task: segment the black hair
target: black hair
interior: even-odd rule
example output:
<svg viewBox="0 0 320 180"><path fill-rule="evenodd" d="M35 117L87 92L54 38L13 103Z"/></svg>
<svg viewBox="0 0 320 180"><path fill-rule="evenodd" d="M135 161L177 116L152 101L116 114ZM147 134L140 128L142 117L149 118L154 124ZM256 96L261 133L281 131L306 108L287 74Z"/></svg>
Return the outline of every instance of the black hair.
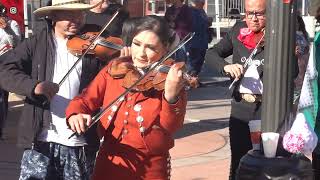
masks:
<svg viewBox="0 0 320 180"><path fill-rule="evenodd" d="M157 16L153 15L149 15L149 16L140 17L139 19L135 21L136 25L134 29L133 27L132 34L132 38L140 32L148 30L154 32L159 38L163 45L167 46L171 44L172 39L170 35L171 35L169 27L167 23L164 18Z"/></svg>
<svg viewBox="0 0 320 180"><path fill-rule="evenodd" d="M135 31L136 26L140 25L139 24L139 20L142 18L138 17L135 17L128 19L123 23L122 30L122 34L121 36L125 46L130 46L132 42L133 38L133 34Z"/></svg>
<svg viewBox="0 0 320 180"><path fill-rule="evenodd" d="M317 9L315 17L318 23L320 23L320 7L317 8L319 9Z"/></svg>
<svg viewBox="0 0 320 180"><path fill-rule="evenodd" d="M297 29L295 30L300 31L303 33L303 34L306 40L308 41L309 37L307 32L306 29L305 24L302 17L299 15L297 15L297 23L296 21L297 25Z"/></svg>

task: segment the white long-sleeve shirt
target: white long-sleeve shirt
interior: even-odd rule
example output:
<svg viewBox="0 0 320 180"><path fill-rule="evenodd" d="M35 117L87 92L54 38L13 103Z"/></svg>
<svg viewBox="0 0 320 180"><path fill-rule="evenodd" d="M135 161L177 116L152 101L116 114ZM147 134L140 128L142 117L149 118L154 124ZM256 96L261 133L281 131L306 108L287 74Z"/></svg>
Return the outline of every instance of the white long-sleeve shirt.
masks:
<svg viewBox="0 0 320 180"><path fill-rule="evenodd" d="M15 47L21 39L21 35L18 23L15 20L7 19L7 26L5 29L1 28L0 29L0 55L4 54L6 52L10 49Z"/></svg>
<svg viewBox="0 0 320 180"><path fill-rule="evenodd" d="M87 143L84 138L75 136L69 140L68 137L74 132L67 126L65 114L65 110L71 100L79 93L79 89L82 70L82 63L79 63L71 72L67 79L62 83L57 94L51 99L50 104L50 108L52 120L51 124L49 128L43 128L42 131L38 137L38 141L49 142L53 142L65 145L66 146L83 146ZM67 40L65 39L56 38L56 55L54 68L53 81L55 83L59 83L60 81L73 65L78 58L70 53L67 49Z"/></svg>

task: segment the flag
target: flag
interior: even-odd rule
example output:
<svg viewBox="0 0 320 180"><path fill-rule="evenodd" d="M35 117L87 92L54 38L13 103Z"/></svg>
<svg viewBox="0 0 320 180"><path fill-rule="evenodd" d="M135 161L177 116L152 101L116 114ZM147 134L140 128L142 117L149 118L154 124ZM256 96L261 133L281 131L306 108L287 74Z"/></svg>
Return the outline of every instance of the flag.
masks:
<svg viewBox="0 0 320 180"><path fill-rule="evenodd" d="M314 39L314 42L311 46L310 51L310 55L307 67L305 74L300 96L298 107L297 115L291 128L284 136L283 141L283 145L286 150L292 153L301 153L305 154L309 156L313 151L317 145L318 137L320 137L320 124L316 123L317 119L319 97L318 94L318 73L320 62L320 32L317 32Z"/></svg>
<svg viewBox="0 0 320 180"><path fill-rule="evenodd" d="M303 113L309 126L313 129L314 129L318 136L319 138L320 132L318 128L315 129L316 120L318 109L318 73L317 71L320 64L320 51L319 47L320 41L320 32L317 32L316 36L315 36L313 45L311 47L309 60L304 80L302 87L300 98L298 106L298 113Z"/></svg>

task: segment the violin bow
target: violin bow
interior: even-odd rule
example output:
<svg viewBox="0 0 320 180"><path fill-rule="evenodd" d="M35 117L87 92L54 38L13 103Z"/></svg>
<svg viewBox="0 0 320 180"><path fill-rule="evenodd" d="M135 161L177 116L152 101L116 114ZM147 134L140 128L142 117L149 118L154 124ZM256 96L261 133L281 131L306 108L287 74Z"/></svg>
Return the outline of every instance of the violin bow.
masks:
<svg viewBox="0 0 320 180"><path fill-rule="evenodd" d="M87 130L88 129L90 128L100 120L110 107L112 107L116 102L122 98L123 98L139 83L149 74L154 70L160 65L173 55L176 51L182 47L188 42L191 40L195 33L193 32L191 33L190 33L182 39L182 40L175 48L170 51L158 61L151 66L146 73L142 75L139 79L128 88L115 99L111 102L105 107L101 110L92 118L92 123L88 126ZM68 139L72 138L74 136L78 134L75 131Z"/></svg>
<svg viewBox="0 0 320 180"><path fill-rule="evenodd" d="M60 81L58 84L59 86L59 88L62 84L70 74L72 71L76 66L84 57L96 42L101 35L112 22L116 17L119 13L119 10L115 12L112 17L104 26L100 31L95 37L91 43L90 43L88 47L77 60L65 75Z"/></svg>

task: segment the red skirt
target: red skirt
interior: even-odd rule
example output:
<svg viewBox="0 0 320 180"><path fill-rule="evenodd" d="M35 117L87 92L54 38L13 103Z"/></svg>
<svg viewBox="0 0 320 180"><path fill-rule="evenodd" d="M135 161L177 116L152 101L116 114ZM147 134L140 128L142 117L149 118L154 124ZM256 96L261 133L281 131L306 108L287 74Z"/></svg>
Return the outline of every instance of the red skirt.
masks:
<svg viewBox="0 0 320 180"><path fill-rule="evenodd" d="M105 143L101 146L97 157L92 179L95 180L166 180L170 179L171 166L170 161L170 157L169 152L159 155L150 155L145 152L144 154L145 150L139 150L129 145L120 143L106 144Z"/></svg>

